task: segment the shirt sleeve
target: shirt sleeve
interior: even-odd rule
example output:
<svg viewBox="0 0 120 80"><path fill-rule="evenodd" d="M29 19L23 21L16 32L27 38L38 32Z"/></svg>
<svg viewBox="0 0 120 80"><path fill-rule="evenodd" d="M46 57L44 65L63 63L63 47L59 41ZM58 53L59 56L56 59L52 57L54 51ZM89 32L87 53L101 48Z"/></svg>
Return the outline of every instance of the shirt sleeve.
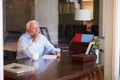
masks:
<svg viewBox="0 0 120 80"><path fill-rule="evenodd" d="M19 54L25 55L23 57L25 56L31 58L31 56L32 58L31 53L36 52L36 45L35 47L36 43L34 42L28 43L26 39L21 39L23 38L19 39L18 43L18 47L17 52Z"/></svg>
<svg viewBox="0 0 120 80"><path fill-rule="evenodd" d="M45 53L53 53L58 50L53 46L54 45L50 43L47 39L48 38L44 38L47 40L45 40L46 42L44 50Z"/></svg>

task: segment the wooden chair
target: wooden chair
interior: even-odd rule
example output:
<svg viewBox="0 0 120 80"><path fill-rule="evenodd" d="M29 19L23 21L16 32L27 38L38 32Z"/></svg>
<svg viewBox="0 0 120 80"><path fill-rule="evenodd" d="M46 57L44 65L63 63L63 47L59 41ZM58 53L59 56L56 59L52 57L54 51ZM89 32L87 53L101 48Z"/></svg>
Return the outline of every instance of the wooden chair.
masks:
<svg viewBox="0 0 120 80"><path fill-rule="evenodd" d="M43 34L51 43L51 40L49 34L47 27L40 27L41 34Z"/></svg>

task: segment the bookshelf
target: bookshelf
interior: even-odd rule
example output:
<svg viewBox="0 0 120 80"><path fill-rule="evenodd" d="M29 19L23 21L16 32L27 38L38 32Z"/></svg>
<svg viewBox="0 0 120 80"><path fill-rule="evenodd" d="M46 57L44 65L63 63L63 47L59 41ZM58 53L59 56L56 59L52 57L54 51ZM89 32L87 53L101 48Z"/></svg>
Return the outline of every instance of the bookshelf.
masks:
<svg viewBox="0 0 120 80"><path fill-rule="evenodd" d="M60 1L59 8L59 14L73 14L74 12L74 3L67 2L61 3Z"/></svg>

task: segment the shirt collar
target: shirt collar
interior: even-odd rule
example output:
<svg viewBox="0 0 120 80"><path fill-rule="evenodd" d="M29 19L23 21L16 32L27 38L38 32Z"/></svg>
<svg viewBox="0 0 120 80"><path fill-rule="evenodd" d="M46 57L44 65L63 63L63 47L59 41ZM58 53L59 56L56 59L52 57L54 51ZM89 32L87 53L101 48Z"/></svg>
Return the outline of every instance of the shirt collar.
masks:
<svg viewBox="0 0 120 80"><path fill-rule="evenodd" d="M26 31L25 36L26 34L26 38L31 38L31 34L30 36Z"/></svg>

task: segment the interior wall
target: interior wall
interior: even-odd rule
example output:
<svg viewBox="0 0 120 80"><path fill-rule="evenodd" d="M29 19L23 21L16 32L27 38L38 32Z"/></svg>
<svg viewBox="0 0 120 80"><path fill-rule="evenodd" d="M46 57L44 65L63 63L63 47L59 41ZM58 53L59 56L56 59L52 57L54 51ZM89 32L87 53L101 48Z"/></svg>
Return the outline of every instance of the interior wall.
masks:
<svg viewBox="0 0 120 80"><path fill-rule="evenodd" d="M39 22L40 26L45 27L47 27L49 31L50 37L53 43L58 43L58 0L35 0L35 19Z"/></svg>
<svg viewBox="0 0 120 80"><path fill-rule="evenodd" d="M3 26L4 36L4 40L9 34L13 34L17 32L25 32L25 26L26 22L32 19L34 19L34 14L35 16L34 11L34 0L30 0L30 1L28 0L20 1L22 0L3 0L3 21L4 25L3 23L4 28ZM29 1L29 3L27 2Z"/></svg>
<svg viewBox="0 0 120 80"><path fill-rule="evenodd" d="M91 16L90 14L91 20L89 21L84 21L84 25L87 25L87 31L91 31L91 28L93 24L93 20L94 18L93 17L94 13L93 15L94 12L93 7L94 1L82 1L82 9L89 9L90 11Z"/></svg>
<svg viewBox="0 0 120 80"><path fill-rule="evenodd" d="M3 15L4 13L3 18L3 36L4 34L3 39L5 39L8 35L9 34L6 30L6 4L5 6L6 0L3 0Z"/></svg>
<svg viewBox="0 0 120 80"><path fill-rule="evenodd" d="M94 3L93 7L94 5L94 10L93 14L95 14L93 16L94 20L93 21L95 25L99 25L99 0L94 0Z"/></svg>
<svg viewBox="0 0 120 80"><path fill-rule="evenodd" d="M114 26L113 21L113 0L105 0L105 10L104 15L105 13L105 19L104 17L105 21L105 53L104 51L105 56L104 63L105 63L104 66L104 74L105 80L112 80L112 65L113 67L112 63L113 55L116 53L113 53L113 29L114 27L113 24ZM114 78L113 80L115 80Z"/></svg>
<svg viewBox="0 0 120 80"><path fill-rule="evenodd" d="M112 69L112 79L116 80L120 80L120 71L119 73L120 67L119 69L120 65L120 61L119 63L120 55L120 35L119 37L120 33L120 30L119 32L120 28L119 26L120 26L119 20L120 22L120 4L119 6L120 2L119 0L114 0L113 7L114 5L113 16L114 16L113 19L113 27L114 25L113 30L113 53L116 53L112 55L113 60L112 61L112 66L113 64Z"/></svg>
<svg viewBox="0 0 120 80"><path fill-rule="evenodd" d="M106 25L105 32L105 60L104 71L105 79L103 80L120 80L119 64L120 64L119 60L120 56L120 32L119 33L120 27L119 28L120 24L119 22L120 18L120 14L119 16L120 12L120 5L119 7L120 1L118 0L105 0L105 27Z"/></svg>
<svg viewBox="0 0 120 80"><path fill-rule="evenodd" d="M22 0L24 1L20 0L6 0L5 5L6 9L5 7L6 13L6 30L12 32L25 32L25 28L26 22L27 22L32 19L34 19L34 14L35 16L34 11L34 0Z"/></svg>
<svg viewBox="0 0 120 80"><path fill-rule="evenodd" d="M105 0L99 0L99 6L100 4L99 9L99 36L105 36L105 18L104 20L105 16L105 13L104 15L105 9Z"/></svg>
<svg viewBox="0 0 120 80"><path fill-rule="evenodd" d="M92 20L93 18L93 11L94 13L93 8L93 1L82 1L82 9L90 9L91 17Z"/></svg>

